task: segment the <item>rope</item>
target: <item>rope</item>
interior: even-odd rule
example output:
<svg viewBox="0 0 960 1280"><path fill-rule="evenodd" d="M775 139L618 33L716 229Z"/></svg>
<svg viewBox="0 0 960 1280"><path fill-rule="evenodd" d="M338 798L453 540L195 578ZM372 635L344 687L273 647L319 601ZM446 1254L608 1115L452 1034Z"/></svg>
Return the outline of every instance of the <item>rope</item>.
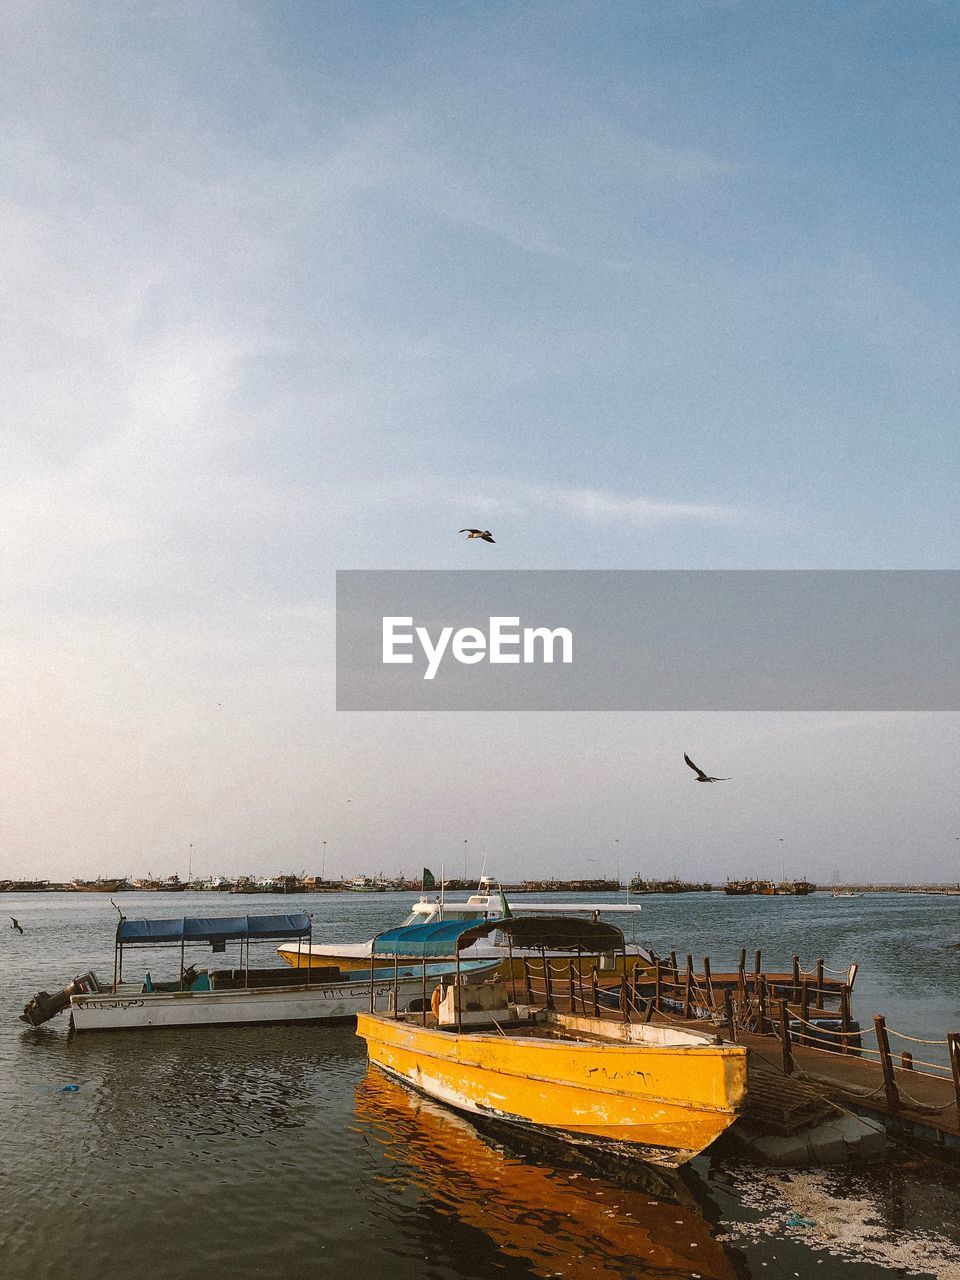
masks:
<svg viewBox="0 0 960 1280"><path fill-rule="evenodd" d="M839 976L846 976L849 972L849 967L846 969L837 969L824 965L822 971ZM815 977L819 971L816 967L808 971L799 965L799 972L803 975L809 977Z"/></svg>
<svg viewBox="0 0 960 1280"><path fill-rule="evenodd" d="M823 1034L841 1038L849 1038L859 1033L851 1029L850 1031L835 1030L812 1023L799 1014L788 1012L788 1020L791 1022L795 1021L809 1028L818 1035ZM875 1028L866 1028L866 1034L875 1034ZM863 1034L862 1030L859 1034Z"/></svg>
<svg viewBox="0 0 960 1280"><path fill-rule="evenodd" d="M950 1073L951 1069L948 1065L933 1063L918 1059L913 1059L913 1063L914 1067L918 1066L923 1066L928 1067L934 1070L946 1073ZM910 1070L910 1068L903 1068L901 1065L900 1070ZM924 1072L917 1072L917 1074L928 1074Z"/></svg>
<svg viewBox="0 0 960 1280"><path fill-rule="evenodd" d="M895 1035L902 1039L912 1043L930 1045L941 1045L946 1046L949 1042L945 1039L940 1040L922 1039L910 1036L905 1033L896 1030L888 1026L887 1028L888 1034Z"/></svg>

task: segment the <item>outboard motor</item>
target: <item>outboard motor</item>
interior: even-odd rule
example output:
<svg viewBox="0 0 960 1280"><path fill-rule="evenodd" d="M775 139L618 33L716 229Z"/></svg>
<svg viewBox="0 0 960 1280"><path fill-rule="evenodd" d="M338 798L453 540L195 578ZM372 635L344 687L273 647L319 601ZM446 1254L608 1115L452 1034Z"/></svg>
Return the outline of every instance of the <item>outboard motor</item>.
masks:
<svg viewBox="0 0 960 1280"><path fill-rule="evenodd" d="M97 993L101 988L94 973L89 972L75 978L59 992L53 995L43 991L39 992L25 1007L19 1019L30 1025L38 1027L69 1006L71 995Z"/></svg>

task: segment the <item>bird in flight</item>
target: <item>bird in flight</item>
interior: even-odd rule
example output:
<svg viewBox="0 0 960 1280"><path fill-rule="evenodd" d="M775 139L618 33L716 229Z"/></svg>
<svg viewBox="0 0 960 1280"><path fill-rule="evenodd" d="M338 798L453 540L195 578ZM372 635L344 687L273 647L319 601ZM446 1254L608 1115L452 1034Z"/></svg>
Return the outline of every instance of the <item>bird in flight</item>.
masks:
<svg viewBox="0 0 960 1280"><path fill-rule="evenodd" d="M709 783L726 780L732 780L728 777L717 777L708 775L695 764L685 752L683 757L685 762L697 775L696 781Z"/></svg>
<svg viewBox="0 0 960 1280"><path fill-rule="evenodd" d="M489 530L482 531L478 529L462 529L459 531L468 533L468 540L475 538L479 538L492 543L496 542Z"/></svg>
<svg viewBox="0 0 960 1280"><path fill-rule="evenodd" d="M10 916L11 922L11 928L15 929L22 935L24 934L24 930L16 918Z"/></svg>

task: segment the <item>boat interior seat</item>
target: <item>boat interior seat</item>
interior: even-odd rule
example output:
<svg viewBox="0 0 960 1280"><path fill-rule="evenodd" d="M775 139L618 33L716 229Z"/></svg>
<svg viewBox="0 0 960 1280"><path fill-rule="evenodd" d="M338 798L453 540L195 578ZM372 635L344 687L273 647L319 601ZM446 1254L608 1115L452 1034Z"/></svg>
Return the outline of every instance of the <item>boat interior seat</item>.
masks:
<svg viewBox="0 0 960 1280"><path fill-rule="evenodd" d="M287 965L279 968L263 969L217 969L208 971L209 989L218 990L255 989L309 985L336 982L343 980L338 966L320 966L298 971Z"/></svg>

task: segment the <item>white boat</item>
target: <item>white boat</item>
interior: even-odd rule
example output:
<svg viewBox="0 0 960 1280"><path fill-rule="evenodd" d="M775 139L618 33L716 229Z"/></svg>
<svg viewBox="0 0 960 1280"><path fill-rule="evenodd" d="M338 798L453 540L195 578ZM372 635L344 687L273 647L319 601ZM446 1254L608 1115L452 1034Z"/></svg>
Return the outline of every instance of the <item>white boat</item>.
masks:
<svg viewBox="0 0 960 1280"><path fill-rule="evenodd" d="M306 969L301 977L284 968L250 967L249 942L275 942L282 939L310 940L311 917L299 914L195 919L120 920L115 941L114 981L104 983L91 971L77 978L53 996L41 991L25 1008L20 1019L35 1027L67 1009L76 1031L288 1022L352 1020L359 1011L371 1008L371 974L354 970L344 975L335 965ZM375 1007L415 1008L430 1001L435 985L452 971L449 962L430 965L378 971L373 984ZM123 981L124 950L170 946L180 949L179 977L171 982L155 982L149 972L139 981ZM239 965L235 968L202 968L184 963L186 946L207 945L220 954L230 942L240 944ZM496 967L493 963L473 964L467 981L479 981Z"/></svg>
<svg viewBox="0 0 960 1280"><path fill-rule="evenodd" d="M595 919L612 914L636 916L642 909L638 904L598 902L574 903L540 902L518 898L508 904L504 892L491 877L482 877L477 891L465 900L453 900L441 894L434 897L421 896L399 927L408 927L452 921L478 923L515 916L540 915L559 916L563 915L588 916ZM341 970L370 969L373 939L354 942L284 944L277 952L285 962L295 968L336 964ZM504 977L511 967L518 976L523 961L535 955L521 947L511 947L512 965L505 939L495 932L473 944L462 958L468 961L498 961ZM644 968L653 963L653 954L647 949L633 942L615 954L578 957L576 965L621 971L624 964L628 970L637 964ZM547 958L567 963L568 957L564 951L548 952Z"/></svg>
<svg viewBox="0 0 960 1280"><path fill-rule="evenodd" d="M864 896L862 892L852 891L836 891L831 895L835 899L852 899L861 898Z"/></svg>

